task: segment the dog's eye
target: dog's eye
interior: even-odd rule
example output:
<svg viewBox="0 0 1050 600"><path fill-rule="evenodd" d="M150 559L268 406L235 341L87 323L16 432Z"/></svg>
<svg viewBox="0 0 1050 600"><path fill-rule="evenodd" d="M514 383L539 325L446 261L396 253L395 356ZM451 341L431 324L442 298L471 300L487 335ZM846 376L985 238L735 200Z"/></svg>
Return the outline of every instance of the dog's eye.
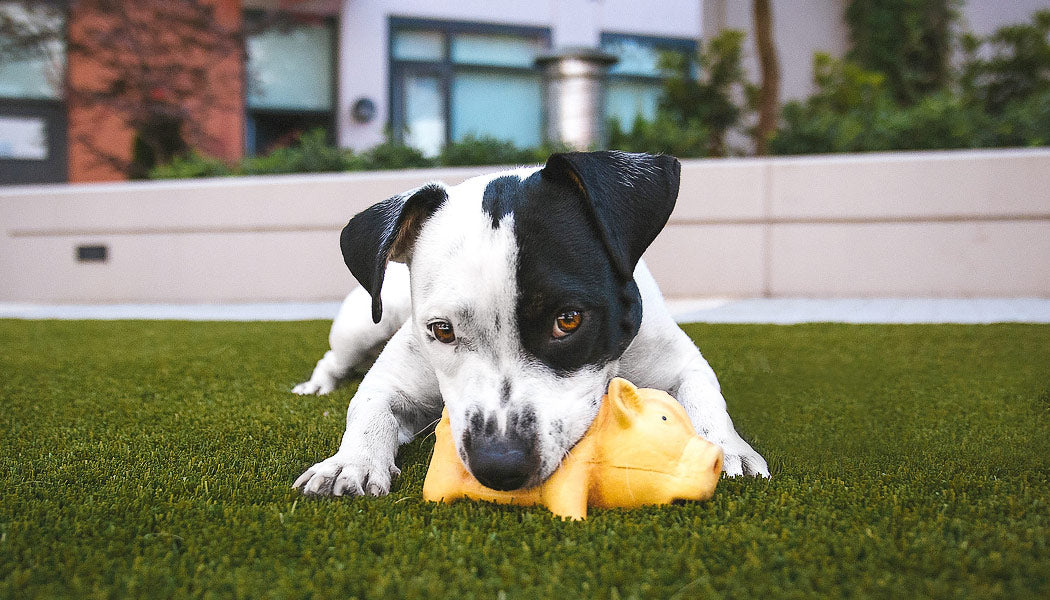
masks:
<svg viewBox="0 0 1050 600"><path fill-rule="evenodd" d="M456 336L452 325L446 321L434 321L428 325L429 330L438 341L445 344L450 344L456 340Z"/></svg>
<svg viewBox="0 0 1050 600"><path fill-rule="evenodd" d="M577 330L582 322L582 314L576 310L565 310L559 314L555 320L551 335L556 339L562 338Z"/></svg>

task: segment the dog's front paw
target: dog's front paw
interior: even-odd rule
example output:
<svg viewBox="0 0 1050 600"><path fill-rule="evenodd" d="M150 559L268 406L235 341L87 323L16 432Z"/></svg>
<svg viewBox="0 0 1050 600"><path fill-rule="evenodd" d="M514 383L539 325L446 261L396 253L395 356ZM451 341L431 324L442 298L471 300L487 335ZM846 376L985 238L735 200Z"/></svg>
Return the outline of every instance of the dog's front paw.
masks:
<svg viewBox="0 0 1050 600"><path fill-rule="evenodd" d="M312 466L295 481L293 488L300 489L304 495L364 495L381 496L389 493L393 479L401 473L395 465L392 456L388 459L380 459L362 454L355 455L338 453L333 456Z"/></svg>
<svg viewBox="0 0 1050 600"><path fill-rule="evenodd" d="M340 380L326 372L320 368L317 368L309 380L298 384L292 388L292 392L299 395L325 395L332 392L338 387Z"/></svg>
<svg viewBox="0 0 1050 600"><path fill-rule="evenodd" d="M329 382L323 381L316 381L313 379L297 384L292 389L292 393L300 395L324 395L333 391L336 386L334 381Z"/></svg>
<svg viewBox="0 0 1050 600"><path fill-rule="evenodd" d="M767 463L764 458L747 444L741 440L742 447L736 444L728 444L723 447L724 451L723 470L726 475L730 477L745 475L766 478L770 478L770 472Z"/></svg>

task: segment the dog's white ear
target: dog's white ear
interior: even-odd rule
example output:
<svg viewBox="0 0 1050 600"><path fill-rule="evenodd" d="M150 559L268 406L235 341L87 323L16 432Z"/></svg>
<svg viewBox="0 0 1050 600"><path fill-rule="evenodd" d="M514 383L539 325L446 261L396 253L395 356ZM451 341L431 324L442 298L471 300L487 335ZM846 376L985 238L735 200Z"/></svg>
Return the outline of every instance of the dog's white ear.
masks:
<svg viewBox="0 0 1050 600"><path fill-rule="evenodd" d="M541 173L544 178L570 185L579 191L594 217L603 243L616 269L624 280L632 279L634 269L644 252L663 228L674 208L679 189L681 165L676 158L664 155L637 154L611 151L562 153L551 155Z"/></svg>
<svg viewBox="0 0 1050 600"><path fill-rule="evenodd" d="M378 324L382 316L381 290L388 261L407 262L422 225L447 199L446 187L439 183L432 183L380 202L353 217L342 231L340 243L344 260L353 275L372 297L372 320Z"/></svg>

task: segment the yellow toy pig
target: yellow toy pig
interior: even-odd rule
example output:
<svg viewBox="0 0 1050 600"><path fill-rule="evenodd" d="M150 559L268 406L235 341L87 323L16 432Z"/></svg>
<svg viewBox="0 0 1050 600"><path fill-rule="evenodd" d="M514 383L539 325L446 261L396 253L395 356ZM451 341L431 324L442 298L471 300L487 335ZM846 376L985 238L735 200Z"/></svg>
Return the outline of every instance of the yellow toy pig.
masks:
<svg viewBox="0 0 1050 600"><path fill-rule="evenodd" d="M705 500L712 496L722 470L723 450L698 436L682 406L667 393L655 389L637 388L625 379L615 378L611 382L594 422L555 472L538 487L502 492L482 486L467 470L458 456L453 443L447 411L437 427L434 453L424 482L423 495L425 500L449 502L462 498L520 505L542 504L559 517L575 519L586 519L588 505L603 508L621 507L630 508L650 504L663 504L678 500Z"/></svg>

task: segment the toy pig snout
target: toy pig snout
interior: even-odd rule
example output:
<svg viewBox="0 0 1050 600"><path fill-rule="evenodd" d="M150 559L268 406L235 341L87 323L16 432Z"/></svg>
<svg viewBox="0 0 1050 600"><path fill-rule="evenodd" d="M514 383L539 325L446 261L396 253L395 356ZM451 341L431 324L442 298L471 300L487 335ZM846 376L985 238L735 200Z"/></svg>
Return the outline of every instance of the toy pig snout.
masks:
<svg viewBox="0 0 1050 600"><path fill-rule="evenodd" d="M724 455L721 447L697 436L690 439L683 450L682 459L679 464L680 474L685 485L676 495L676 499L687 500L706 500L712 496L722 472Z"/></svg>

